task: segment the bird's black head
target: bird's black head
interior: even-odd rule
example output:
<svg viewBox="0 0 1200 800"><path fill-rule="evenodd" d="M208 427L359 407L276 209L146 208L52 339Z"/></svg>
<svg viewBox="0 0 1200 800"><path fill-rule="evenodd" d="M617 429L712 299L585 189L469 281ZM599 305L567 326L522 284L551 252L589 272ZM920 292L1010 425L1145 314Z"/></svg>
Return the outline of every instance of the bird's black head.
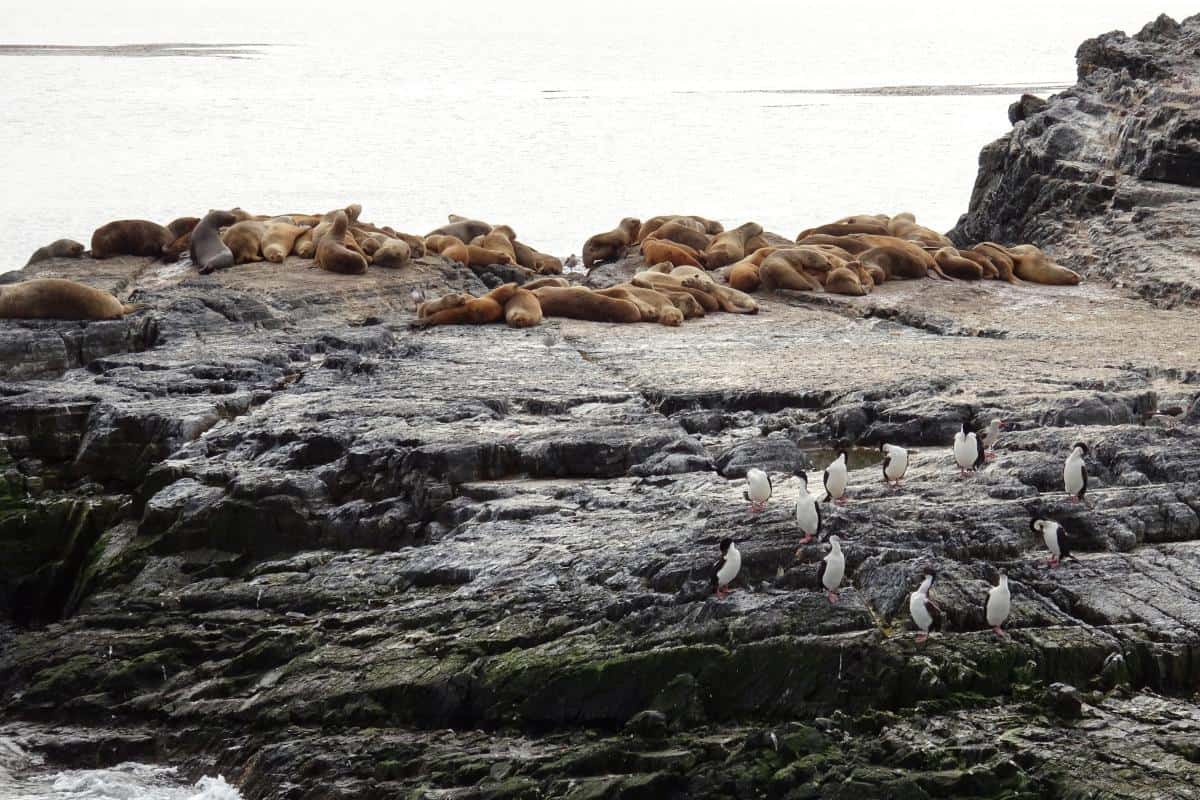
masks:
<svg viewBox="0 0 1200 800"><path fill-rule="evenodd" d="M1030 530L1035 533L1039 533L1041 520L1036 517L1031 517L1029 524Z"/></svg>
<svg viewBox="0 0 1200 800"><path fill-rule="evenodd" d="M801 479L807 483L808 479L808 476L805 470L799 469L794 472L795 476Z"/></svg>
<svg viewBox="0 0 1200 800"><path fill-rule="evenodd" d="M1090 452L1089 448L1087 444L1083 442L1077 442L1073 445L1073 449L1080 449L1084 457L1088 456Z"/></svg>
<svg viewBox="0 0 1200 800"><path fill-rule="evenodd" d="M887 444L885 443L880 443L879 448L879 452L884 453L886 452L886 448Z"/></svg>
<svg viewBox="0 0 1200 800"><path fill-rule="evenodd" d="M723 554L727 553L730 547L733 543L733 540L730 538L723 538L720 543L720 552Z"/></svg>

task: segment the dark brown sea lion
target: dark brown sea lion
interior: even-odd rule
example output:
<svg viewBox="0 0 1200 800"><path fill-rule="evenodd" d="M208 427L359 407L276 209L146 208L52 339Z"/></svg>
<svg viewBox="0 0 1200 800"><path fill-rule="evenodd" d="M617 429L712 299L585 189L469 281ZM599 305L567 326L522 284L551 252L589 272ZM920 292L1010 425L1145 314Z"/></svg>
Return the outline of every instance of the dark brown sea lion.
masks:
<svg viewBox="0 0 1200 800"><path fill-rule="evenodd" d="M707 265L711 270L741 261L746 255L746 245L749 240L762 234L764 229L758 223L748 222L740 226L717 235L712 241L705 253Z"/></svg>
<svg viewBox="0 0 1200 800"><path fill-rule="evenodd" d="M476 237L488 233L492 230L492 225L483 221L464 218L451 215L452 221L448 224L435 229L426 235L426 239L435 235L442 235L453 236L465 242L469 242Z"/></svg>
<svg viewBox="0 0 1200 800"><path fill-rule="evenodd" d="M679 243L691 248L699 253L705 251L711 242L711 237L703 231L703 226L695 220L689 219L685 221L681 220L672 220L651 233L648 238L656 238Z"/></svg>
<svg viewBox="0 0 1200 800"><path fill-rule="evenodd" d="M164 249L173 243L176 237L164 226L147 220L118 220L106 224L95 230L91 240L92 258L103 259L122 255L152 257L159 258L163 253Z"/></svg>
<svg viewBox="0 0 1200 800"><path fill-rule="evenodd" d="M46 246L37 249L31 256L25 266L28 266L43 261L55 258L81 258L85 249L83 244L66 238L57 240Z"/></svg>
<svg viewBox="0 0 1200 800"><path fill-rule="evenodd" d="M637 218L628 217L621 220L618 226L612 230L591 236L585 243L582 250L583 266L589 269L599 263L607 261L615 261L624 256L626 251L633 242L637 234L641 224Z"/></svg>
<svg viewBox="0 0 1200 800"><path fill-rule="evenodd" d="M419 317L410 327L421 328L440 325L463 324L486 324L496 322L504 318L506 304L517 294L518 286L514 283L506 283L479 298L472 298L467 302L438 310Z"/></svg>
<svg viewBox="0 0 1200 800"><path fill-rule="evenodd" d="M15 319L104 320L114 320L137 310L140 306L124 304L110 293L72 281L54 278L42 278L0 286L0 318Z"/></svg>

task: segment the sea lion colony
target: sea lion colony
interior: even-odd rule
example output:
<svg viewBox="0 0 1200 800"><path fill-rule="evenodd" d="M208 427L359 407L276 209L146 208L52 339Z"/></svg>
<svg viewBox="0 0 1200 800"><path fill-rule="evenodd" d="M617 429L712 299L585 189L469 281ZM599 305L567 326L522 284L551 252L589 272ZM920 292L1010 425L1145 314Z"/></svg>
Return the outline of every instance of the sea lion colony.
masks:
<svg viewBox="0 0 1200 800"><path fill-rule="evenodd" d="M362 221L360 204L316 214L253 215L239 208L210 211L204 218L184 217L163 225L144 220L118 220L94 231L90 253L66 238L36 251L29 264L52 257L148 256L172 262L187 252L201 274L263 260L281 264L289 255L313 259L316 267L336 274L364 274L371 265L395 270L430 252L467 267L501 265L513 268L521 279L480 297L456 293L418 306L417 328L448 324L485 324L503 320L515 327L529 327L548 315L609 322L653 322L673 326L710 312L756 313L759 307L750 294L761 289L826 292L862 297L887 280L917 279L1026 281L1054 285L1078 285L1080 275L1055 263L1031 243L1011 246L985 242L959 249L945 236L917 223L912 213L851 216L801 231L792 242L751 221L727 231L719 222L696 215L658 215L647 220L625 217L614 229L591 236L582 247L584 268L640 254L646 266L626 283L597 291L561 277L564 262L520 241L512 228L450 214L448 223L421 237ZM4 315L60 318L75 311L10 302ZM63 297L61 286L55 293L29 293L28 297Z"/></svg>

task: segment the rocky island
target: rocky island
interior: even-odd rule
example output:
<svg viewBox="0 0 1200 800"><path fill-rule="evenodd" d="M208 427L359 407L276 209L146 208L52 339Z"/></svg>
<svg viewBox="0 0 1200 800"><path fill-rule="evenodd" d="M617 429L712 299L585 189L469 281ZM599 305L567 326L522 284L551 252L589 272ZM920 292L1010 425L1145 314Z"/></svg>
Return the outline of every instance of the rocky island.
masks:
<svg viewBox="0 0 1200 800"><path fill-rule="evenodd" d="M930 280L889 282L865 297L783 292L761 297L759 314L708 316L675 328L550 319L531 329L468 325L413 331L414 291L482 293L510 277L502 268L458 268L431 256L400 270L332 277L292 259L202 274L146 258L49 259L0 278L67 277L149 306L117 321L0 321L0 732L55 765L92 767L130 760L178 763L191 775L222 773L249 798L1062 798L1200 796L1200 292L1200 17L1156 20L1134 37L1110 32L1079 47L1079 84L1047 101L1027 96L1010 111L1014 130L984 149L970 206L951 239L1034 242L1086 277L1080 287ZM826 507L824 528L841 539L848 570L837 605L814 582L825 543L797 546L794 470L821 471L841 442L853 443L848 504ZM949 445L962 423L1008 422L994 459L974 477L960 478ZM919 645L907 615L907 596L930 571L947 626ZM1062 462L1076 440L1090 443L1088 505L1062 493ZM1077 558L1053 570L1031 517L1053 516L1072 534ZM1000 570L1010 577L1014 608L1003 639L986 625L982 602ZM711 571L724 537L737 540L743 568L727 600L712 597ZM774 494L764 514L750 514L741 493L753 465L774 475ZM903 444L912 462L901 488L882 482L878 445ZM587 282L602 287L639 265L619 262L594 269Z"/></svg>

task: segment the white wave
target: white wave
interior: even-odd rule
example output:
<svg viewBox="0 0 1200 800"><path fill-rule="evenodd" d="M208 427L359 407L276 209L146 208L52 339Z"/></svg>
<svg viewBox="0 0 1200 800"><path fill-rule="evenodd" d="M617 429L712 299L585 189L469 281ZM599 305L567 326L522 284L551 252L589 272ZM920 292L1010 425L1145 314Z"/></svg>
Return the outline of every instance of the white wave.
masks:
<svg viewBox="0 0 1200 800"><path fill-rule="evenodd" d="M242 800L241 794L220 775L215 777L205 776L190 785L178 779L176 768L130 762L106 769L84 770L69 770L52 773L37 773L0 776L0 794L7 800Z"/></svg>

